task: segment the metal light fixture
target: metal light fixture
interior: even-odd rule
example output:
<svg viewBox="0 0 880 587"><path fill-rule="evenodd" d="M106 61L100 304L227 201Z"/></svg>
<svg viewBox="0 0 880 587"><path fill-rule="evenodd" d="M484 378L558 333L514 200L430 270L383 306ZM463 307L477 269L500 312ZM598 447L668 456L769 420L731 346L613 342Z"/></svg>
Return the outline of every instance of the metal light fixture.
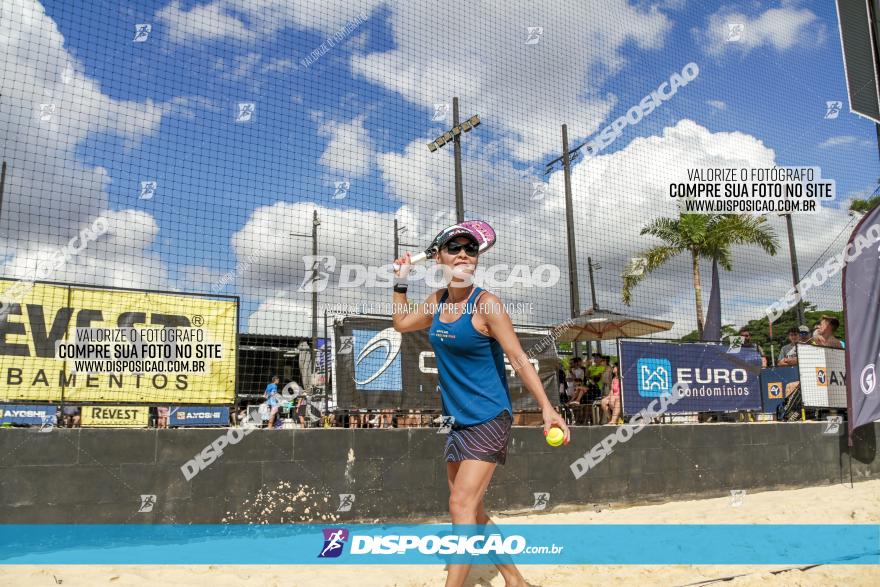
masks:
<svg viewBox="0 0 880 587"><path fill-rule="evenodd" d="M475 115L470 118L455 126L438 137L427 145L431 152L435 152L441 147L453 141L455 137L470 131L481 123L479 115Z"/></svg>

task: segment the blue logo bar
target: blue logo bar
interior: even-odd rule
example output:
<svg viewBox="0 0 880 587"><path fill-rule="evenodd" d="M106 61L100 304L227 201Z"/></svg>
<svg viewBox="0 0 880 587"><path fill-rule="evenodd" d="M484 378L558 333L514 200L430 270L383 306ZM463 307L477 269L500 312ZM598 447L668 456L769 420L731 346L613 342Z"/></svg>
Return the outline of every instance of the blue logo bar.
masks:
<svg viewBox="0 0 880 587"><path fill-rule="evenodd" d="M671 395L672 383L672 368L669 360L660 358L643 358L638 360L637 366L638 376L638 390L640 395L644 397L658 397Z"/></svg>
<svg viewBox="0 0 880 587"><path fill-rule="evenodd" d="M821 564L880 564L880 525L523 525L453 526L448 524L370 525L0 525L0 564L278 564L277 552L286 552L285 564L445 564L449 563L584 564L777 564L798 565ZM583 544L601 544L601 549L584 549Z"/></svg>

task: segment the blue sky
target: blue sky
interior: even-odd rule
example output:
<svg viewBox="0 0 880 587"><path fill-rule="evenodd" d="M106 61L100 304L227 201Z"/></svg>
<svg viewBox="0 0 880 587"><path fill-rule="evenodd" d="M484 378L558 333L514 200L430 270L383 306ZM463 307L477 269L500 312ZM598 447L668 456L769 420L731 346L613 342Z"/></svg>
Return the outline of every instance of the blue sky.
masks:
<svg viewBox="0 0 880 587"><path fill-rule="evenodd" d="M233 0L202 2L91 2L87 11L59 0L42 3L63 37L63 48L76 63L77 74L94 81L111 101L138 105L171 104L156 128L132 140L118 131L124 119L96 132L86 132L72 155L85 166L107 169L107 208L138 211L154 220L159 230L143 249L168 271L161 286L205 292L215 278L235 268L247 247L233 247L233 238L257 240L249 230L259 209L304 203L354 216L363 211L414 221L432 216L422 210L435 197L437 210L450 206L451 164L448 153L426 160L433 178L427 188L419 185L420 161L411 156L448 123L430 121L439 93L413 99L424 87L472 96L461 105L464 117L478 109L484 123L465 139L465 189L491 184L492 173L528 169L540 178L544 163L555 156L546 145L558 149L559 122L568 122L573 142L586 140L691 61L699 63L700 75L634 127L630 125L603 155L623 154L636 138L658 136L686 118L712 133L743 133L774 152L777 165L817 166L837 183L837 208L850 196L872 190L879 174L873 124L849 113L835 10L832 2L640 2L627 8L646 20L644 36L637 25L611 21L581 38L559 30L559 5L518 9L519 18L487 14L463 33L471 35L461 54L446 46L434 61L430 51L413 58L413 65L442 80L418 78L421 72L406 73L407 48L443 43L453 9L423 4L294 3L309 9L276 15L270 0L261 12L238 7ZM497 43L497 27L510 27L511 46L484 61L503 65L505 52L521 50L527 26L546 26L537 48L553 59L528 58L509 72L523 90L522 103L492 94L490 73L482 72L485 91L468 89L475 82L469 71L483 60L478 39L482 30ZM245 319L273 294L250 285L271 273L283 275L272 286L296 303L307 301L277 283L299 283L303 270L296 258L281 257L249 270L223 291L245 296ZM281 214L265 239L304 255L308 243L285 235L308 230L307 221L292 222ZM370 17L308 68L299 62L345 23L364 10ZM588 68L578 86L565 83L572 73L561 71L558 87L541 67L554 72L563 56L577 52ZM746 16L745 42L724 44L713 37L713 25ZM180 20L216 6L216 23L208 12L202 19L214 33L179 37ZM479 205L500 217L528 202L507 206L506 191ZM233 119L238 102L256 103L254 119L237 125ZM332 146L366 138L365 152L349 157ZM576 3L569 9L587 22L601 15L594 5ZM157 180L157 195L151 200L138 200L139 181ZM325 239L346 240L347 224L325 224ZM152 23L150 38L144 43L132 43L135 23ZM334 201L334 180L351 179L349 197ZM688 297L661 310L687 320ZM805 246L806 262L830 243L830 236ZM611 292L620 285L611 271L600 277L600 290ZM829 99L845 103L837 119L824 119ZM546 104L548 125L529 128L528 120L546 114L534 104ZM545 84L546 102L536 101L532 80ZM403 52L403 63L379 61L383 53ZM584 219L585 242L591 247L592 220ZM552 222L552 207L531 220ZM191 279L195 268L209 276L199 284ZM387 81L379 85L363 71L375 71ZM556 121L554 111L584 114ZM407 23L419 30L415 42L408 37ZM565 307L566 285L554 297ZM627 257L646 243L638 243L620 257ZM617 221L627 223L625 202ZM426 191L409 202L408 191ZM817 236L807 222L805 239ZM391 240L384 228L371 231ZM779 294L768 286L768 300ZM37 65L41 48L33 47ZM411 165L416 178L405 175Z"/></svg>

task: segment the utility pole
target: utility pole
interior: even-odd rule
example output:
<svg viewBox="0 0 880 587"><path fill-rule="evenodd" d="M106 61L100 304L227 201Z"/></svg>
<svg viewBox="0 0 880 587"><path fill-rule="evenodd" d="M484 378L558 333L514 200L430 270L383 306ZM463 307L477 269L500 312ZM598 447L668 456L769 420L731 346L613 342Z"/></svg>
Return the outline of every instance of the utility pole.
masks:
<svg viewBox="0 0 880 587"><path fill-rule="evenodd" d="M5 183L6 174L7 168L7 164L5 160L2 163L2 171L0 171L0 220L2 220L2 210L3 198Z"/></svg>
<svg viewBox="0 0 880 587"><path fill-rule="evenodd" d="M323 418L326 418L329 413L329 398L332 388L330 375L329 352L328 321L327 310L325 309L323 314L324 340L323 356L324 374L324 412L322 415L322 428L324 424Z"/></svg>
<svg viewBox="0 0 880 587"><path fill-rule="evenodd" d="M317 291L313 287L312 298L312 334L311 357L311 366L313 373L316 371L317 329ZM316 210L313 211L312 236L312 251L313 257L317 257L318 253L318 241L317 230L320 223ZM317 264L313 264L313 281L317 276Z"/></svg>
<svg viewBox="0 0 880 587"><path fill-rule="evenodd" d="M601 269L601 266L598 264L594 264L591 257L588 257L589 278L590 282L592 306L594 310L599 310L596 293L594 279L593 269Z"/></svg>
<svg viewBox="0 0 880 587"><path fill-rule="evenodd" d="M786 221L787 233L789 246L791 269L792 273L793 285L796 289L800 279L793 229L792 214L784 214ZM798 296L797 310L798 324L801 325L805 324L804 309L803 300Z"/></svg>
<svg viewBox="0 0 880 587"><path fill-rule="evenodd" d="M550 171L555 163L561 160L563 164L565 193L566 226L570 299L570 310L571 318L575 318L580 315L580 306L574 226L573 221L573 205L571 181L571 171L570 166L572 159L568 146L567 124L562 124L562 140L563 156L547 164L545 175ZM580 356L579 349L579 343L575 342L573 346L573 353L574 357Z"/></svg>
<svg viewBox="0 0 880 587"><path fill-rule="evenodd" d="M600 264L594 264L591 257L588 257L588 268L591 293L592 308L596 312L599 308L596 293L594 278L594 269L601 269ZM596 352L601 354L601 341L596 340Z"/></svg>
<svg viewBox="0 0 880 587"><path fill-rule="evenodd" d="M317 327L317 290L314 286L317 276L319 263L317 259L318 251L318 245L317 230L320 225L317 210L314 210L311 234L299 234L291 233L290 236L305 237L312 237L312 253L313 257L312 274L311 280L312 284L312 333L311 358L311 367L314 373L316 363Z"/></svg>
<svg viewBox="0 0 880 587"><path fill-rule="evenodd" d="M463 178L462 177L461 144L460 140L463 133L468 132L480 124L479 116L475 115L460 124L459 117L458 97L453 97L453 127L427 145L430 151L434 152L447 143L452 142L454 147L455 177L456 223L464 222Z"/></svg>

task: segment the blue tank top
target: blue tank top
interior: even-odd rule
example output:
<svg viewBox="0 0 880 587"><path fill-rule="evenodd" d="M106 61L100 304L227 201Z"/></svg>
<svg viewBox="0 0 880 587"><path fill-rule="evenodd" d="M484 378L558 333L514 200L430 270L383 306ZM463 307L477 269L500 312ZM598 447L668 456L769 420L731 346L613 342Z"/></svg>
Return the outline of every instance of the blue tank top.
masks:
<svg viewBox="0 0 880 587"><path fill-rule="evenodd" d="M504 354L500 344L494 339L477 331L472 324L472 318L475 311L475 300L482 288L474 287L463 312L453 323L440 322L441 311L435 312L429 332L429 340L434 351L438 366L439 384L444 415L453 417L455 425L468 426L489 421L504 411L508 411L512 417L512 410L504 361ZM439 303L444 303L448 296L448 289L442 296Z"/></svg>

